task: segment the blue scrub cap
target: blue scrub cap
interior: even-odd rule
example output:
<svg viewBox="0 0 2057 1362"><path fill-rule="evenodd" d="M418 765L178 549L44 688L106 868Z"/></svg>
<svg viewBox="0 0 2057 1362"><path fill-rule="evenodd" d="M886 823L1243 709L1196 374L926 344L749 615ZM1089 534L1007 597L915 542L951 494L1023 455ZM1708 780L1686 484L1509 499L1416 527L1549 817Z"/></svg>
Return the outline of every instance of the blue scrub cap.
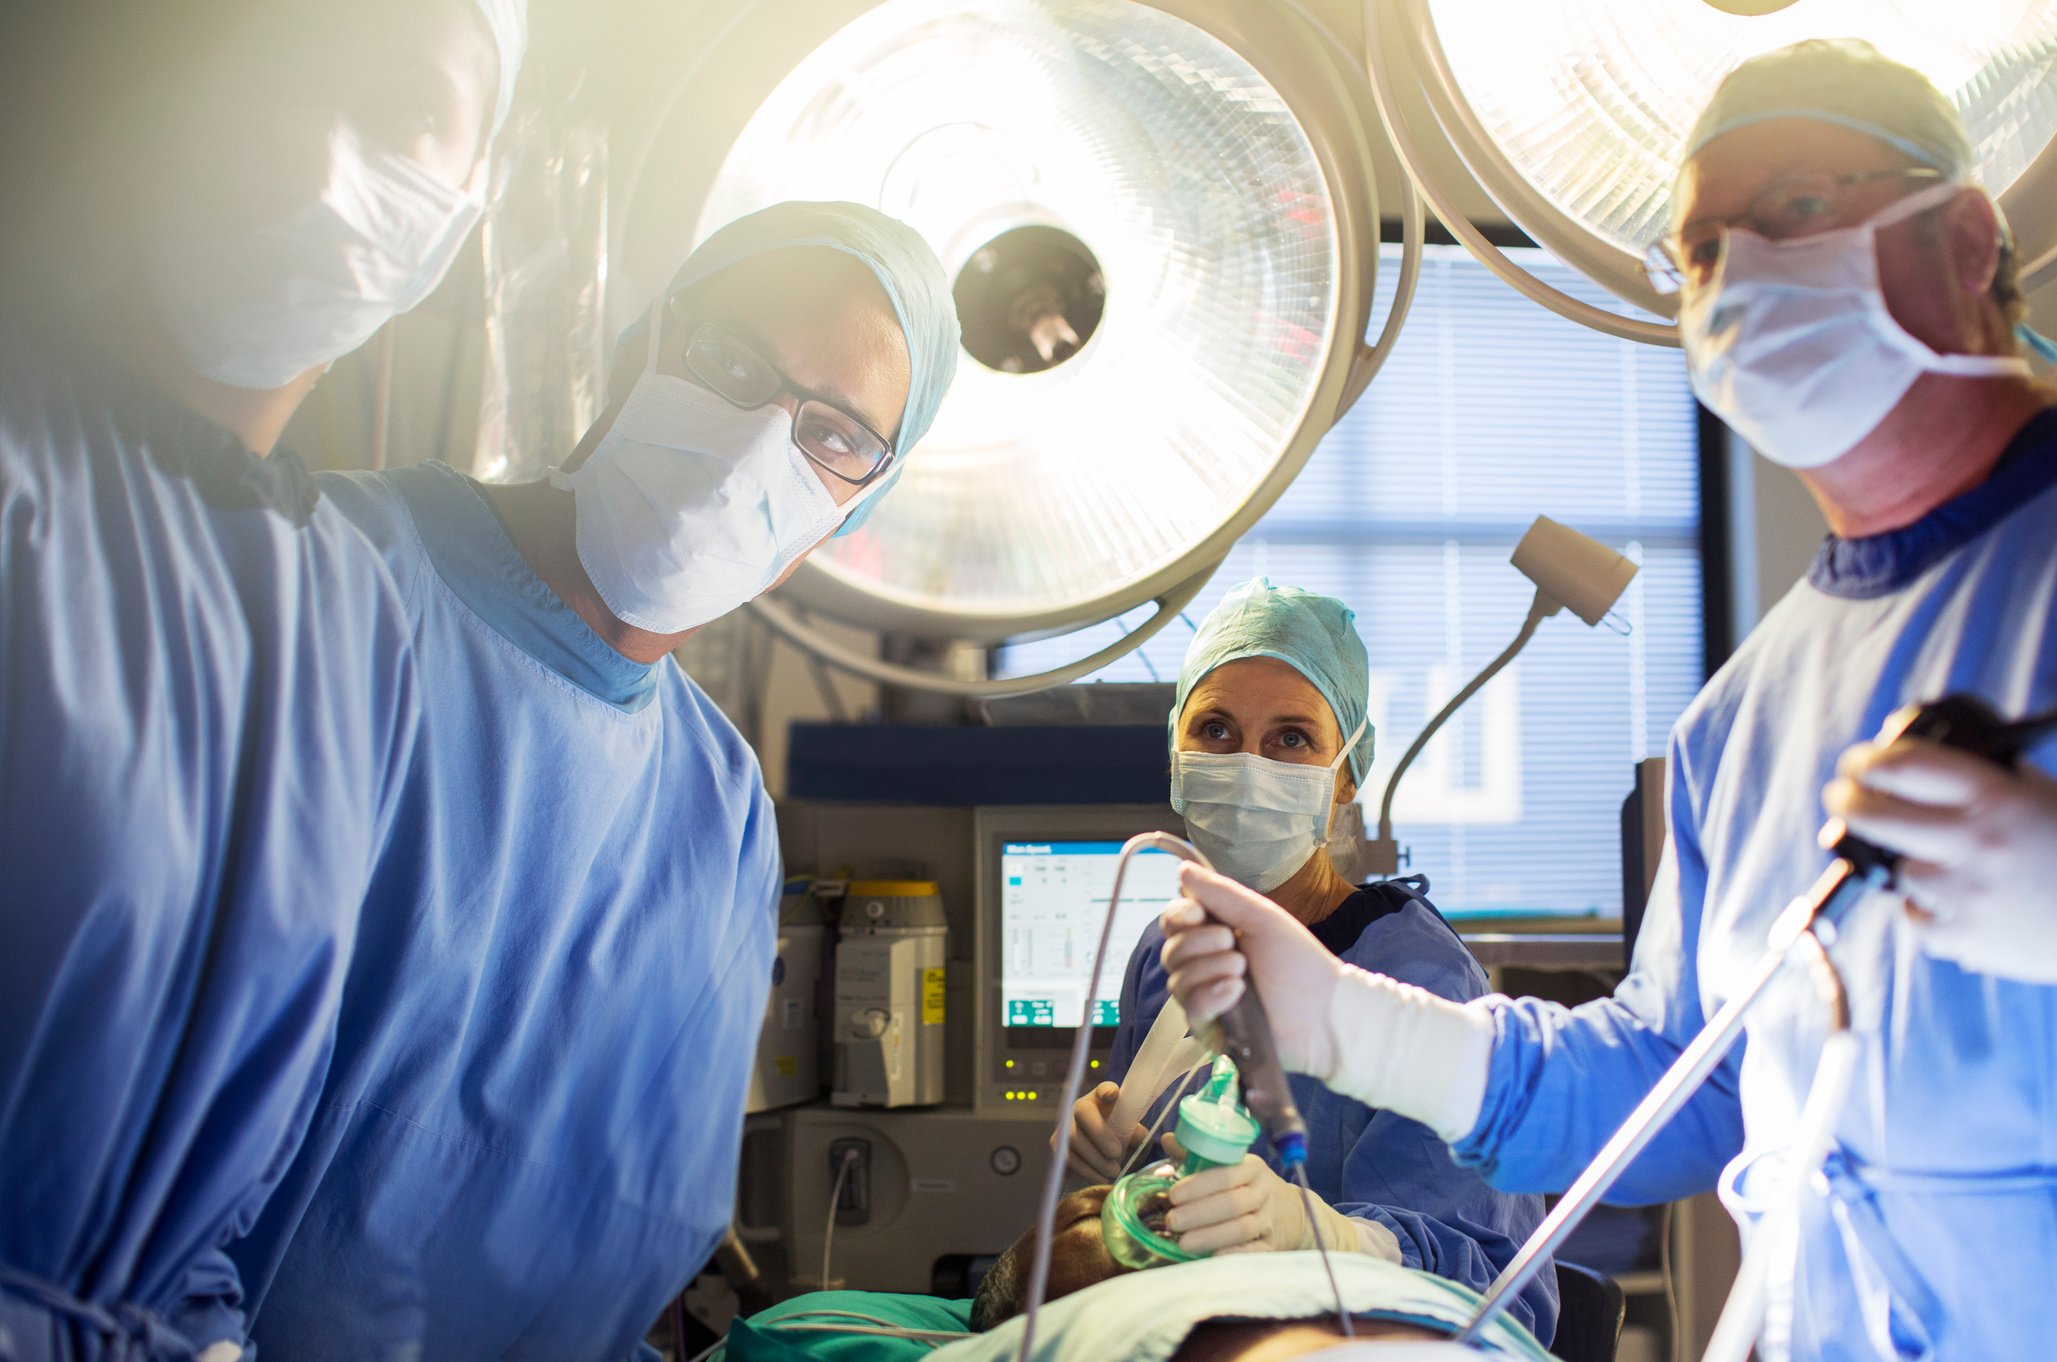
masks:
<svg viewBox="0 0 2057 1362"><path fill-rule="evenodd" d="M727 223L700 244L685 261L663 297L755 256L771 251L802 247L825 247L852 255L868 266L889 298L905 338L910 362L910 387L895 442L895 457L883 484L860 504L837 534L846 536L859 528L905 470L911 450L930 427L954 377L960 334L953 297L941 263L927 243L912 228L876 210L856 203L786 201Z"/></svg>
<svg viewBox="0 0 2057 1362"><path fill-rule="evenodd" d="M1724 78L1688 136L1680 160L1681 167L1711 141L1733 130L1772 120L1797 118L1837 125L1872 137L1955 182L1974 183L1976 162L1973 145L1957 110L1924 73L1886 57L1868 42L1855 39L1818 39L1799 42L1761 55L1739 65ZM2018 340L2048 363L2057 363L2057 345L2022 322L2014 328ZM2011 243L2011 231L2000 217L2003 239Z"/></svg>
<svg viewBox="0 0 2057 1362"><path fill-rule="evenodd" d="M1191 691L1205 676L1228 662L1251 657L1272 657L1300 671L1327 701L1346 740L1366 719L1369 687L1368 650L1354 626L1354 613L1338 599L1292 587L1278 587L1261 577L1235 587L1202 622L1183 663L1168 724L1168 739L1175 750L1180 721ZM1349 756L1355 782L1362 786L1372 766L1375 730L1368 723Z"/></svg>
<svg viewBox="0 0 2057 1362"><path fill-rule="evenodd" d="M1775 119L1802 118L1844 127L1878 138L1920 164L1934 168L1953 180L1968 179L1975 165L1972 145L1957 110L1923 73L1886 57L1869 43L1855 39L1818 39L1799 42L1744 61L1723 79L1688 136L1680 160L1682 165L1713 139L1739 128Z"/></svg>

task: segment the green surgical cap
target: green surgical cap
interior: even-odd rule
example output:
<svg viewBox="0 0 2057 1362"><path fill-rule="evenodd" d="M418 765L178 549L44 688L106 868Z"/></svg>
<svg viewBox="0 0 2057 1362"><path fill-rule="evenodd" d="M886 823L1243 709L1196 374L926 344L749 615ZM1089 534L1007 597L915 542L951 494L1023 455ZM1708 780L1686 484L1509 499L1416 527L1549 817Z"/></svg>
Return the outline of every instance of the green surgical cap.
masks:
<svg viewBox="0 0 2057 1362"><path fill-rule="evenodd" d="M856 203L787 201L749 214L720 227L690 254L662 297L768 251L806 247L830 248L856 257L872 271L889 299L904 335L910 359L910 387L885 484L862 503L838 532L842 536L859 528L906 469L908 454L931 425L954 377L960 334L954 299L942 266L931 248L912 228L874 209Z"/></svg>
<svg viewBox="0 0 2057 1362"><path fill-rule="evenodd" d="M1842 126L1874 137L1954 180L1968 179L1975 165L1971 143L1957 110L1923 73L1887 58L1869 43L1856 39L1805 40L1761 55L1739 65L1724 78L1686 140L1681 165L1715 138L1739 128L1774 119L1803 118Z"/></svg>
<svg viewBox="0 0 2057 1362"><path fill-rule="evenodd" d="M1354 612L1335 598L1291 587L1277 587L1262 577L1234 587L1202 623L1184 659L1168 726L1170 744L1175 750L1181 717L1192 689L1209 674L1228 662L1254 657L1274 658L1298 670L1328 702L1345 740L1366 720L1369 685L1368 653L1354 626ZM1368 724L1349 755L1354 779L1362 786L1373 762L1375 732Z"/></svg>

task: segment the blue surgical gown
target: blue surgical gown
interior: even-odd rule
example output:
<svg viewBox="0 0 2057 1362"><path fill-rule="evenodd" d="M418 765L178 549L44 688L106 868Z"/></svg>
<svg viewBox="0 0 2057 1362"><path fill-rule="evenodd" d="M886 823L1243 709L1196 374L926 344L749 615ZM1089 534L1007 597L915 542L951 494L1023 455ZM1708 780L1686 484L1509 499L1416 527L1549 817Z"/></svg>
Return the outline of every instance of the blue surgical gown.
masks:
<svg viewBox="0 0 2057 1362"><path fill-rule="evenodd" d="M1810 574L1780 602L1678 722L1670 748L1669 845L1630 974L1612 997L1571 1010L1533 1001L1496 1003L1497 1040L1482 1119L1458 1150L1504 1188L1562 1189L1760 957L1772 919L1824 869L1819 794L1839 754L1906 702L1971 691L2011 716L2057 705L2057 409L2024 428L1989 481L1900 531L1825 545ZM1773 1341L1771 1357L1984 1359L2049 1357L2057 1324L2057 989L1982 975L1925 955L1889 899L1876 895L1850 923L1836 952L1867 1047L1824 1186L1805 1206L1789 1343ZM1720 1186L1747 1231L1760 1216L1819 1054L1824 1024L1808 975L1790 967L1750 1020L1744 1045L1633 1168L1615 1194L1621 1201L1655 1201ZM2030 752L2043 770L2057 769L2057 743Z"/></svg>
<svg viewBox="0 0 2057 1362"><path fill-rule="evenodd" d="M252 1294L253 1335L264 1354L281 1359L619 1359L637 1355L644 1330L709 1256L730 1220L748 1075L770 983L780 871L773 813L752 752L704 694L667 658L652 668L622 657L590 630L530 569L477 488L445 465L382 474L322 476L322 489L386 554L412 620L426 704L393 838L377 868L343 1002L335 1058L305 1145L252 1235L234 1250Z"/></svg>
<svg viewBox="0 0 2057 1362"><path fill-rule="evenodd" d="M1376 1221L1396 1235L1403 1263L1483 1291L1544 1217L1542 1197L1494 1191L1476 1171L1457 1165L1444 1142L1427 1127L1334 1093L1312 1078L1295 1074L1288 1080L1309 1132L1306 1169L1312 1191L1345 1215ZM1489 985L1482 968L1425 896L1426 883L1417 878L1366 885L1311 929L1335 955L1352 964L1401 979L1456 1002L1482 997ZM1130 958L1123 983L1110 1067L1117 1080L1125 1075L1167 997L1167 976L1161 961L1162 931L1153 919ZM1509 1311L1542 1339L1552 1337L1557 1311L1555 1280L1547 1273L1514 1301Z"/></svg>
<svg viewBox="0 0 2057 1362"><path fill-rule="evenodd" d="M159 1358L241 1334L237 1280L222 1245L249 1224L296 1145L321 1078L363 892L395 803L417 713L410 648L395 589L373 551L287 456L261 461L230 435L82 348L9 327L0 332L0 1223L0 1358Z"/></svg>

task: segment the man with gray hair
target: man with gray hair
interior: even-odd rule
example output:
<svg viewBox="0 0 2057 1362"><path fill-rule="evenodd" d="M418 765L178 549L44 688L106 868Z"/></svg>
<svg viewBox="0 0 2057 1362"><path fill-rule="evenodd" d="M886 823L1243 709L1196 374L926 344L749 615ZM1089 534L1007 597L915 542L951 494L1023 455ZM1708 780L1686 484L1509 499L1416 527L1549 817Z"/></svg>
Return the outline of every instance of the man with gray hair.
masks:
<svg viewBox="0 0 2057 1362"><path fill-rule="evenodd" d="M1673 224L1652 274L1680 290L1683 338L1696 392L1768 458L1797 470L1832 530L1808 576L1766 618L1675 726L1670 756L1668 845L1630 974L1612 996L1580 1007L1493 997L1458 1005L1336 963L1274 905L1219 877L1182 871L1189 896L1227 927L1206 921L1192 901L1165 916L1172 987L1197 1022L1221 1014L1251 977L1263 995L1286 1062L1353 1096L1428 1123L1504 1191L1561 1191L1600 1148L1711 1015L1743 987L1784 904L1818 878L1830 855L1816 844L1818 794L1843 755L1900 705L1949 693L1975 692L2004 714L2046 711L2057 702L2057 391L2032 377L2010 244L1995 203L1974 181L1971 148L1950 104L1918 73L1857 42L1808 42L1745 63L1730 75L1687 140ZM1771 1302L1760 1357L2010 1359L2046 1356L2057 1328L2057 915L2050 874L2006 886L2006 894L1937 877L1956 928L1884 897L1858 905L1833 954L1848 987L1863 1052L1821 1179L1806 1179L1792 1241L1770 1246ZM1659 1202L1717 1187L1748 1233L1792 1185L1802 1100L1821 1060L1826 1019L1803 970L1778 983L1752 1015L1745 1042L1628 1170L1612 1195L1623 1202ZM2057 765L2057 743L2044 742L2020 776L1993 771L2013 836L1962 832L2029 863L2051 843L2047 773ZM1879 765L1867 750L1828 794L1831 803L1872 814L1882 794L1862 782Z"/></svg>

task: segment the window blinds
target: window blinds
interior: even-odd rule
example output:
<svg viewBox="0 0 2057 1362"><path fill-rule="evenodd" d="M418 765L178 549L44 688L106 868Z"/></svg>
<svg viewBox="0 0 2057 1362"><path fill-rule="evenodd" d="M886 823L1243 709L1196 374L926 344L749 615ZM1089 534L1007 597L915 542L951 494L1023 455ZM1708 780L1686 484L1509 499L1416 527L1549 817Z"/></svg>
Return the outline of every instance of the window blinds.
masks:
<svg viewBox="0 0 2057 1362"><path fill-rule="evenodd" d="M1573 525L1632 557L1643 568L1616 610L1631 632L1587 628L1566 613L1547 621L1520 660L1459 713L1410 769L1396 802L1396 831L1439 906L1452 915L1549 914L1616 916L1621 911L1618 812L1634 760L1663 752L1667 730L1702 682L1703 606L1697 415L1680 353L1612 339L1545 312L1507 288L1457 248L1430 246L1413 311L1390 361L1362 401L1323 441L1294 485L1234 549L1188 613L1195 624L1230 587L1255 575L1335 595L1353 606L1371 657L1378 762L1364 795L1373 815L1391 765L1443 701L1514 636L1533 590L1506 559L1536 513ZM1003 672L1050 666L1109 641L1147 610L1089 632L1002 649ZM1174 680L1192 630L1175 625L1095 680ZM1605 303L1599 289L1537 251L1523 251L1528 266L1562 290ZM1395 268L1381 271L1381 292L1390 294Z"/></svg>

